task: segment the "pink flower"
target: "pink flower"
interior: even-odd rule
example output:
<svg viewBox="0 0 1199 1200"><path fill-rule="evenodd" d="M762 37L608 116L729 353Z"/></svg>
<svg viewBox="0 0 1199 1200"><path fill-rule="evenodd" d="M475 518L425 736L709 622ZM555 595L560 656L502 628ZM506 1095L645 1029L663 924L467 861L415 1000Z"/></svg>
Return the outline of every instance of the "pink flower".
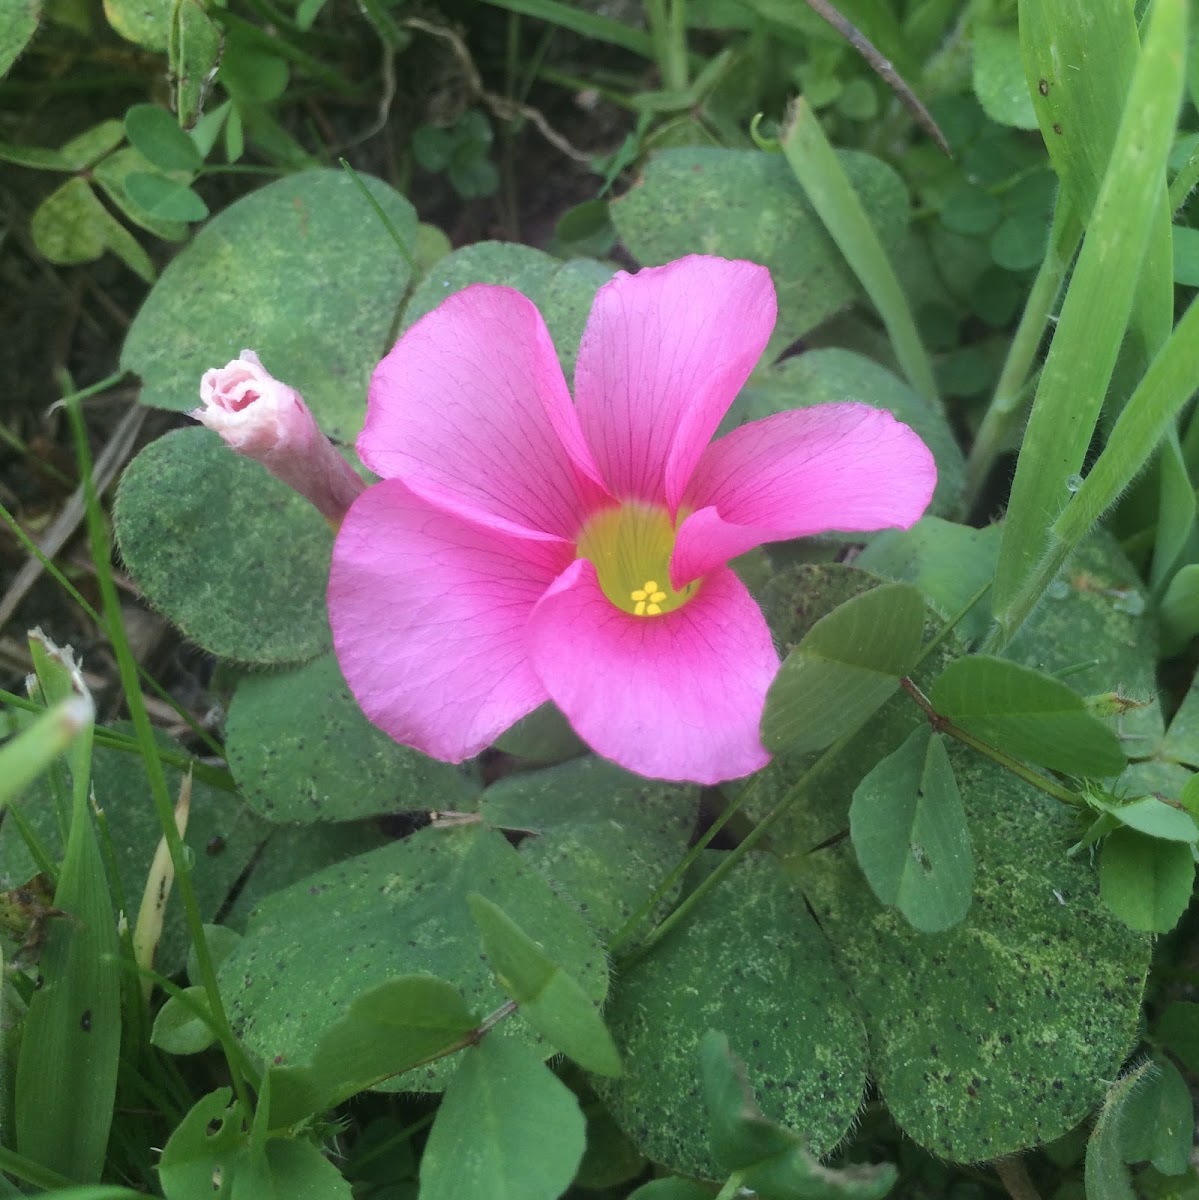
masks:
<svg viewBox="0 0 1199 1200"><path fill-rule="evenodd" d="M852 402L781 413L708 442L762 352L775 322L776 300L769 272L753 263L694 256L634 274L618 273L597 295L578 354L573 404L543 319L531 301L511 289L477 284L451 297L407 331L374 372L358 453L382 479L354 501L335 544L328 597L334 640L344 677L368 717L397 740L443 760L472 757L523 715L551 699L594 751L644 776L712 783L749 774L769 761L758 732L765 697L780 662L762 613L726 561L762 543L833 530L862 531L913 524L929 503L936 477L932 456L917 435L886 412Z"/></svg>
<svg viewBox="0 0 1199 1200"><path fill-rule="evenodd" d="M336 528L351 504L366 486L321 431L299 392L271 376L252 350L243 350L239 359L204 373L199 390L204 407L192 411L191 415L220 436L234 451L260 463L272 474L309 500Z"/></svg>

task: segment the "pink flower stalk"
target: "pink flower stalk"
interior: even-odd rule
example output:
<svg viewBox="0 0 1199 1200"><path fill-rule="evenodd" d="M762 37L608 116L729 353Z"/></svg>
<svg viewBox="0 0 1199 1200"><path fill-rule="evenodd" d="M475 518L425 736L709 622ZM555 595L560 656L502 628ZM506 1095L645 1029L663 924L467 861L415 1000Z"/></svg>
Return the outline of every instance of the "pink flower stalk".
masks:
<svg viewBox="0 0 1199 1200"><path fill-rule="evenodd" d="M551 699L594 751L643 776L710 783L746 775L768 763L758 726L779 659L763 614L726 561L760 544L823 532L908 527L925 511L937 479L933 458L919 437L885 411L850 402L772 415L708 442L764 349L776 318L776 299L769 272L754 263L693 256L633 274L619 273L597 293L578 355L573 403L544 321L532 301L508 288L476 284L450 297L409 329L375 370L358 453L381 480L353 502L335 544L328 596L335 647L345 679L369 718L398 741L449 762L472 757L520 718Z"/></svg>
<svg viewBox="0 0 1199 1200"><path fill-rule="evenodd" d="M336 529L365 484L321 431L300 394L268 373L253 350L243 350L239 359L204 373L199 390L204 406L189 414L219 435L235 452L259 462L273 475L309 500Z"/></svg>

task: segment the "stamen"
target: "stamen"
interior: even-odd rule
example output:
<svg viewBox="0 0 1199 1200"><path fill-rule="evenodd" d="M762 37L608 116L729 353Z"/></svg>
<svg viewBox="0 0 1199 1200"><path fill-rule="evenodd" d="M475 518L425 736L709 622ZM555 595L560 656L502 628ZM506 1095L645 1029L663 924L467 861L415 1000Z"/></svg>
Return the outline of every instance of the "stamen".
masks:
<svg viewBox="0 0 1199 1200"><path fill-rule="evenodd" d="M593 562L602 590L614 606L631 615L645 617L667 614L682 606L700 586L696 580L677 592L669 585L669 565L674 546L676 528L665 509L637 502L627 502L595 515L584 528L577 542L578 553Z"/></svg>

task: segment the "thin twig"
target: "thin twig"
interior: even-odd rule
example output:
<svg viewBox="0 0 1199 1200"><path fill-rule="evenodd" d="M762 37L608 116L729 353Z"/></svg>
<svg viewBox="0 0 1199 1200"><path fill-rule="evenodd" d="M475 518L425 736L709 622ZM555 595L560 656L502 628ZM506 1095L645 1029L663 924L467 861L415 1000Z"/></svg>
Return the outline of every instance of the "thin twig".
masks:
<svg viewBox="0 0 1199 1200"><path fill-rule="evenodd" d="M946 138L927 109L887 58L850 22L825 0L805 0L811 9L841 34L893 91L901 103L947 156L952 157L952 151Z"/></svg>
<svg viewBox="0 0 1199 1200"><path fill-rule="evenodd" d="M590 164L594 156L576 148L563 136L553 129L540 111L527 104L521 103L485 89L481 77L469 52L462 40L453 30L416 18L409 18L399 23L404 27L420 31L448 42L461 66L470 90L500 120L512 122L519 118L527 119L553 147L577 163Z"/></svg>
<svg viewBox="0 0 1199 1200"><path fill-rule="evenodd" d="M383 130L389 119L396 92L396 81L394 59L396 48L381 39L382 51L381 71L383 87L377 107L376 117L366 128L347 141L334 145L331 150L332 156L340 156L350 149L354 148Z"/></svg>
<svg viewBox="0 0 1199 1200"><path fill-rule="evenodd" d="M147 410L139 404L132 404L97 457L95 467L95 485L97 493L102 493L119 470L133 445ZM79 527L86 511L84 486L81 482L41 539L40 548L47 558L53 558ZM24 563L0 601L0 629L5 626L43 571L43 563L32 556Z"/></svg>
<svg viewBox="0 0 1199 1200"><path fill-rule="evenodd" d="M994 1160L992 1165L1012 1200L1041 1200L1040 1194L1033 1183L1023 1159L1017 1156L1010 1156Z"/></svg>

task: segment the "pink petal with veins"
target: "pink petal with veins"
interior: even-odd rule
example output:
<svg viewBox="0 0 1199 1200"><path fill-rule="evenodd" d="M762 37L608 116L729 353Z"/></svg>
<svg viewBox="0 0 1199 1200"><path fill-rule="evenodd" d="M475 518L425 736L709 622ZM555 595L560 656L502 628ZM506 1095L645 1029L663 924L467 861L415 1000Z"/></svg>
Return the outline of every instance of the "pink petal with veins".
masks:
<svg viewBox="0 0 1199 1200"><path fill-rule="evenodd" d="M582 341L575 370L575 388L581 426L610 491L620 499L635 499L677 507L691 474L711 436L759 358L774 326L777 304L769 272L758 264L695 255L631 275L621 271L598 291Z"/></svg>
<svg viewBox="0 0 1199 1200"><path fill-rule="evenodd" d="M403 478L411 490L442 507L513 530L573 538L586 512L603 498L596 467L584 443L559 362L542 317L531 301L511 288L475 284L454 295L416 322L378 365L371 380L366 421L357 446L364 463L383 478Z"/></svg>
<svg viewBox="0 0 1199 1200"><path fill-rule="evenodd" d="M350 509L335 542L328 598L334 644L344 678L368 718L396 740L439 759L458 762L475 755L520 718L545 701L547 693L528 660L526 628L531 613L555 577L569 564L574 550L568 543L514 538L500 528L475 525L434 506L394 479L374 485Z"/></svg>
<svg viewBox="0 0 1199 1200"><path fill-rule="evenodd" d="M580 736L597 752L627 769L649 777L711 784L746 775L765 765L770 757L760 741L759 728L766 692L778 668L778 657L761 611L738 578L724 567L713 570L687 605L662 617L640 618L617 610L603 594L591 562L580 559L571 564L537 605L529 623L529 641L533 666L551 697Z"/></svg>
<svg viewBox="0 0 1199 1200"><path fill-rule="evenodd" d="M741 427L707 447L690 481L683 504L692 511L679 530L671 565L671 580L677 588L756 545L836 530L850 532L909 527L924 514L937 482L933 456L920 438L888 412L864 404L826 404L777 414Z"/></svg>

